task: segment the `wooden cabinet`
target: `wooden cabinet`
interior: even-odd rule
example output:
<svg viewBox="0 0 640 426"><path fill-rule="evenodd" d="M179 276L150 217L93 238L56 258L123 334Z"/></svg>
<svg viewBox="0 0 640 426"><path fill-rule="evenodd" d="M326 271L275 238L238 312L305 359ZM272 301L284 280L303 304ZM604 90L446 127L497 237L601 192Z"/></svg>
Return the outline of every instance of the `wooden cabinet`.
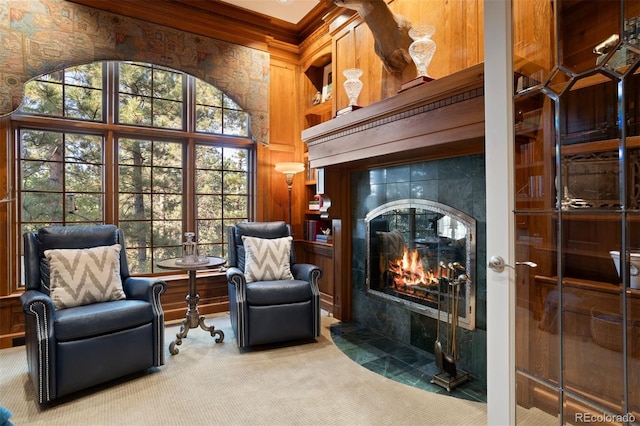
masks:
<svg viewBox="0 0 640 426"><path fill-rule="evenodd" d="M295 245L297 263L309 263L317 265L322 271L323 275L319 282L319 287L321 299L321 308L330 313L333 313L335 286L334 255L334 248L333 244L329 244L300 240L296 240Z"/></svg>

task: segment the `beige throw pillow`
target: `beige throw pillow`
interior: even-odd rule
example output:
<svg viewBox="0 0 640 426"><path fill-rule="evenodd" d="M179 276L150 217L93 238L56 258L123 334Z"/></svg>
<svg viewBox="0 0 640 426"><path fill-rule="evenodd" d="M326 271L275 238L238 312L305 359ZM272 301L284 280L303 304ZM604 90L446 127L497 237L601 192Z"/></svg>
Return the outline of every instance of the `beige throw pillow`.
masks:
<svg viewBox="0 0 640 426"><path fill-rule="evenodd" d="M242 236L243 243L245 250L245 277L247 282L262 281L294 279L290 267L290 259L292 236L270 239Z"/></svg>
<svg viewBox="0 0 640 426"><path fill-rule="evenodd" d="M56 309L60 309L106 301L125 299L120 273L120 252L122 247L118 244L110 246L102 246L84 249L55 249L45 250L44 254L49 263L50 273L50 294Z"/></svg>

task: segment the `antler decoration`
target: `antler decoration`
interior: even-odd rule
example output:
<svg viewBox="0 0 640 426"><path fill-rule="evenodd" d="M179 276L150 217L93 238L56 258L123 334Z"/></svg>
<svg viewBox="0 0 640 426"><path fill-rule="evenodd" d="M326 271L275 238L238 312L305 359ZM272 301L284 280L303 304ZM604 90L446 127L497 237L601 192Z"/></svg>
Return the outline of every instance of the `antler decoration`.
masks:
<svg viewBox="0 0 640 426"><path fill-rule="evenodd" d="M372 32L375 42L374 48L376 55L380 57L386 70L390 72L401 72L412 61L407 49L413 40L407 34L412 25L408 19L391 11L384 0L333 0L337 6L356 11Z"/></svg>

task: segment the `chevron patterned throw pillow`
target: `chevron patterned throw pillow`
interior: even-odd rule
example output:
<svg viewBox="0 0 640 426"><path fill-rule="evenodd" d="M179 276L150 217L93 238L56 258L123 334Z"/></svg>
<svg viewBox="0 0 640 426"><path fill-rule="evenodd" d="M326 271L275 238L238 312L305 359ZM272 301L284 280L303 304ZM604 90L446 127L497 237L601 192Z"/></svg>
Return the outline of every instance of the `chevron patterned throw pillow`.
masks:
<svg viewBox="0 0 640 426"><path fill-rule="evenodd" d="M106 301L125 299L120 273L120 252L122 247L118 244L110 246L102 246L84 249L55 249L45 250L44 254L49 263L50 273L50 293L56 309L60 309Z"/></svg>
<svg viewBox="0 0 640 426"><path fill-rule="evenodd" d="M290 267L290 259L292 236L270 239L242 236L243 243L245 250L245 277L247 282L277 280L293 279Z"/></svg>

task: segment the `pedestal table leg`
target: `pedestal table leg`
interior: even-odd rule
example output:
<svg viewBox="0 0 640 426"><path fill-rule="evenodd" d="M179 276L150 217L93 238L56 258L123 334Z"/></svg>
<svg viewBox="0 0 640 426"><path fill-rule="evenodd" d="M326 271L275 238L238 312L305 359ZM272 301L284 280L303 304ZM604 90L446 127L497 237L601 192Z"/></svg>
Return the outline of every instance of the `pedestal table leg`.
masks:
<svg viewBox="0 0 640 426"><path fill-rule="evenodd" d="M170 344L169 349L172 355L179 353L179 349L175 347L182 344L182 339L187 337L189 329L199 327L206 331L210 332L212 337L218 335L215 341L217 343L223 342L224 334L221 330L215 330L214 326L207 326L205 323L205 317L199 314L198 306L199 296L196 289L196 269L192 269L188 271L189 281L189 287L188 294L186 298L188 308L187 310L186 317L183 321L179 333L176 334L176 339Z"/></svg>

